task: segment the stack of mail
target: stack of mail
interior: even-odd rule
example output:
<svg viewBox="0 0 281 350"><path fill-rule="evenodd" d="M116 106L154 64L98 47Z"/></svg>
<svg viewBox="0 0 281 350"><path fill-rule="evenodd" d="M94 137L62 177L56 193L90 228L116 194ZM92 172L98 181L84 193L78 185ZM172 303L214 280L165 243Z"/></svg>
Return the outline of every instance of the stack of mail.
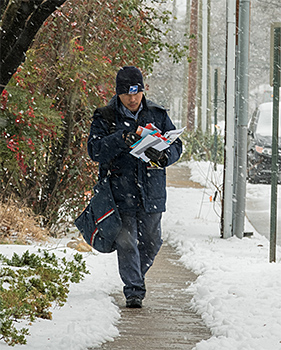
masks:
<svg viewBox="0 0 281 350"><path fill-rule="evenodd" d="M130 147L133 149L129 152L134 156L143 160L147 163L150 159L145 155L144 151L150 147L157 149L155 150L161 151L169 147L171 143L175 141L177 137L179 137L185 128L177 130L173 130L167 131L163 136L160 130L151 123L143 127L139 126L136 133L143 137Z"/></svg>

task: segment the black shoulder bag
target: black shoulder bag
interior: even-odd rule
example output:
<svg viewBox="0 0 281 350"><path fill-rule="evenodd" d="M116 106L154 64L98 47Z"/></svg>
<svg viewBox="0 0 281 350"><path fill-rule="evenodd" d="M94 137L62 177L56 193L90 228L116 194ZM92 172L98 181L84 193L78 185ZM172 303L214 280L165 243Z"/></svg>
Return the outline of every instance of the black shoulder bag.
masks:
<svg viewBox="0 0 281 350"><path fill-rule="evenodd" d="M122 222L112 194L109 178L107 177L98 181L98 182L94 187L94 195L91 199L88 205L75 221L75 225L82 234L87 243L100 252L105 253L109 253L115 251L115 240L122 227ZM97 110L109 124L110 132L112 134L115 130L115 119L114 110L110 107L106 106Z"/></svg>

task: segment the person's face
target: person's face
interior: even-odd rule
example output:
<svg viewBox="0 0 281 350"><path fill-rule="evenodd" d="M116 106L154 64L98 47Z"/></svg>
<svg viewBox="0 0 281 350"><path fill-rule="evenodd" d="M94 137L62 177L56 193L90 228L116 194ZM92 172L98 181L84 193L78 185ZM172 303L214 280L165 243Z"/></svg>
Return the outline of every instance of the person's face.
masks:
<svg viewBox="0 0 281 350"><path fill-rule="evenodd" d="M137 112L141 103L142 98L143 96L143 92L139 92L136 94L123 94L119 95L119 97L123 105L132 112Z"/></svg>

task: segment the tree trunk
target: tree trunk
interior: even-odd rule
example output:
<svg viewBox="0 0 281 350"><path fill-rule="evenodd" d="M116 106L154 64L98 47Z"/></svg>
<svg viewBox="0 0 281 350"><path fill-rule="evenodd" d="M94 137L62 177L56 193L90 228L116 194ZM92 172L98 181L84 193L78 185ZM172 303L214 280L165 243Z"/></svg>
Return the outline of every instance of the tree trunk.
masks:
<svg viewBox="0 0 281 350"><path fill-rule="evenodd" d="M3 5L7 7L1 9L1 18L2 30L0 34L0 95L19 66L25 60L25 54L30 46L36 34L44 22L57 8L63 4L66 0L34 0L32 1L28 1L10 2Z"/></svg>
<svg viewBox="0 0 281 350"><path fill-rule="evenodd" d="M53 149L50 155L50 164L53 164L48 170L46 176L46 181L45 186L43 190L43 200L40 206L40 211L37 213L46 217L50 220L52 213L49 212L49 208L53 208L52 202L54 201L62 179L62 172L65 160L69 153L72 136L74 125L75 102L77 95L77 88L67 97L69 108L65 115L65 124L62 138L61 143L53 145Z"/></svg>

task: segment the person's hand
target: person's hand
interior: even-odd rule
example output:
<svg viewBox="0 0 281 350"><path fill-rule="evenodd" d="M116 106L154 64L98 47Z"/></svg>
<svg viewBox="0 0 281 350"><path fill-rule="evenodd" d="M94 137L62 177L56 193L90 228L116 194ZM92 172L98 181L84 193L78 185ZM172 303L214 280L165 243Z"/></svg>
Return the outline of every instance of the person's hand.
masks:
<svg viewBox="0 0 281 350"><path fill-rule="evenodd" d="M164 151L159 151L152 147L149 147L144 153L151 161L152 162L161 167L162 167L166 166L168 157Z"/></svg>
<svg viewBox="0 0 281 350"><path fill-rule="evenodd" d="M141 139L141 136L133 132L128 132L124 131L123 133L123 137L125 142L129 147L131 146L139 140Z"/></svg>

